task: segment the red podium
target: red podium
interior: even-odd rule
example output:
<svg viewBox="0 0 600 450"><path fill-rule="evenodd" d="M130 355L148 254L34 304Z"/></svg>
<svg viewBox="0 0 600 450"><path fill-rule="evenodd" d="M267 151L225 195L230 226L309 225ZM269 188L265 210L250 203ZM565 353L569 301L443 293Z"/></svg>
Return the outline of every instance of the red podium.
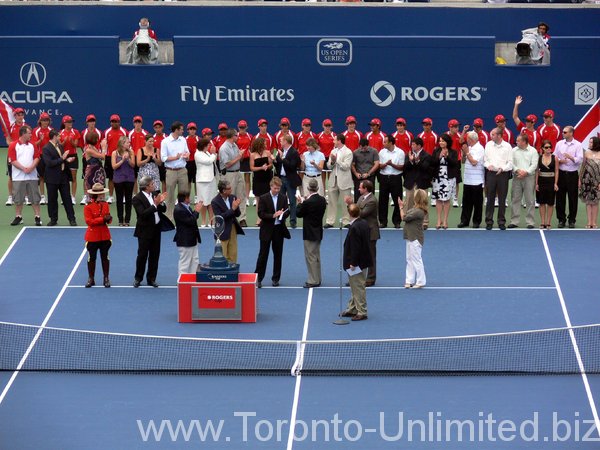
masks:
<svg viewBox="0 0 600 450"><path fill-rule="evenodd" d="M208 322L232 322L255 323L257 316L256 287L257 273L239 273L238 282L196 282L196 274L181 274L178 280L178 322L183 323Z"/></svg>

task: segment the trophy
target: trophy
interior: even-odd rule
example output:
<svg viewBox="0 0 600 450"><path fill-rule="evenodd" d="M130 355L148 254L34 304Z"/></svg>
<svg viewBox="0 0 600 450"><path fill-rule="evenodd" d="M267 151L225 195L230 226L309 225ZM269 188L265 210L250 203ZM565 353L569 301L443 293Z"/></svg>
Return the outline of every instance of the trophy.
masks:
<svg viewBox="0 0 600 450"><path fill-rule="evenodd" d="M220 239L225 229L225 220L222 216L216 215L211 220L210 227L216 239L214 253L208 264L199 264L197 271L197 281L237 281L237 277L239 272L239 264L230 263L223 254L222 244Z"/></svg>

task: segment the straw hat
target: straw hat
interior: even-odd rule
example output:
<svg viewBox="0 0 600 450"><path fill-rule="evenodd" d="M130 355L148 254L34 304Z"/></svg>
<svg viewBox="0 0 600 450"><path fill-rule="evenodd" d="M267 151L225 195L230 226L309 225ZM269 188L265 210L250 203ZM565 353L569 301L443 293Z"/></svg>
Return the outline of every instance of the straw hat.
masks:
<svg viewBox="0 0 600 450"><path fill-rule="evenodd" d="M96 195L105 194L109 192L109 189L104 187L104 185L100 183L95 183L92 187L91 189L87 190L87 193L91 195Z"/></svg>

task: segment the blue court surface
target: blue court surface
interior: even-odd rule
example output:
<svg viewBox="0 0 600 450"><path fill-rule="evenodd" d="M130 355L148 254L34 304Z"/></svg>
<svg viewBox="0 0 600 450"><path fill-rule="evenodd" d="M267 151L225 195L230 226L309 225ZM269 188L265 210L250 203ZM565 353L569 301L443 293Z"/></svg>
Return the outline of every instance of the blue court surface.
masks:
<svg viewBox="0 0 600 450"><path fill-rule="evenodd" d="M579 371L568 375L508 375L494 374L447 376L426 373L395 376L346 374L325 376L302 374L251 376L235 375L87 373L23 371L0 371L0 449L9 449L327 449L599 449L597 401L600 396L600 376ZM285 242L281 287L270 287L270 263L258 299L260 316L256 324L178 324L177 319L177 252L170 233L163 234L158 288L132 289L136 247L132 229L112 228L111 289L83 287L87 278L83 228L24 228L0 263L0 322L110 333L197 338L285 341L374 340L475 335L570 327L600 323L598 300L599 234L593 230L511 231L448 230L427 232L424 253L428 285L422 290L404 290L405 244L399 231L384 231L378 245L378 276L376 286L367 289L369 320L335 326L341 298L346 302L349 290L339 288L340 230L326 230L322 248L324 285L315 289L301 289L306 277L301 230L292 230L292 239ZM25 361L36 352L35 328L18 337L0 331L0 351L17 348L17 360ZM258 231L250 228L239 241L241 271L253 272L258 248ZM566 358L575 360L581 346L581 367L598 343L579 343L574 333ZM356 367L379 351L377 342L346 357ZM202 228L201 261L211 258L214 243L209 230ZM483 360L498 342L492 339L478 350ZM144 350L137 337L129 357ZM461 359L460 353L443 356L450 362ZM527 360L525 349L510 358ZM340 345L339 352L356 351L356 347ZM417 350L413 358L428 358ZM114 348L116 354L129 349ZM102 280L98 267L96 281Z"/></svg>

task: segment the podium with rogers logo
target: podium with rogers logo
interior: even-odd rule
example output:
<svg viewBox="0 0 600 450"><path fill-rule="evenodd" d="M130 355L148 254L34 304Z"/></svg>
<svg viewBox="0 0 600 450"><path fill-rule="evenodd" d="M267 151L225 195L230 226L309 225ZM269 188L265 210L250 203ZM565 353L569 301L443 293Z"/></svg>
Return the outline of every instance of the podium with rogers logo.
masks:
<svg viewBox="0 0 600 450"><path fill-rule="evenodd" d="M217 238L214 254L209 263L199 265L196 274L181 274L178 280L178 322L256 322L257 313L256 292L257 274L253 273L249 274L239 273L239 264L230 264L223 255L220 237L224 229L224 219L220 216L215 216L213 232Z"/></svg>

